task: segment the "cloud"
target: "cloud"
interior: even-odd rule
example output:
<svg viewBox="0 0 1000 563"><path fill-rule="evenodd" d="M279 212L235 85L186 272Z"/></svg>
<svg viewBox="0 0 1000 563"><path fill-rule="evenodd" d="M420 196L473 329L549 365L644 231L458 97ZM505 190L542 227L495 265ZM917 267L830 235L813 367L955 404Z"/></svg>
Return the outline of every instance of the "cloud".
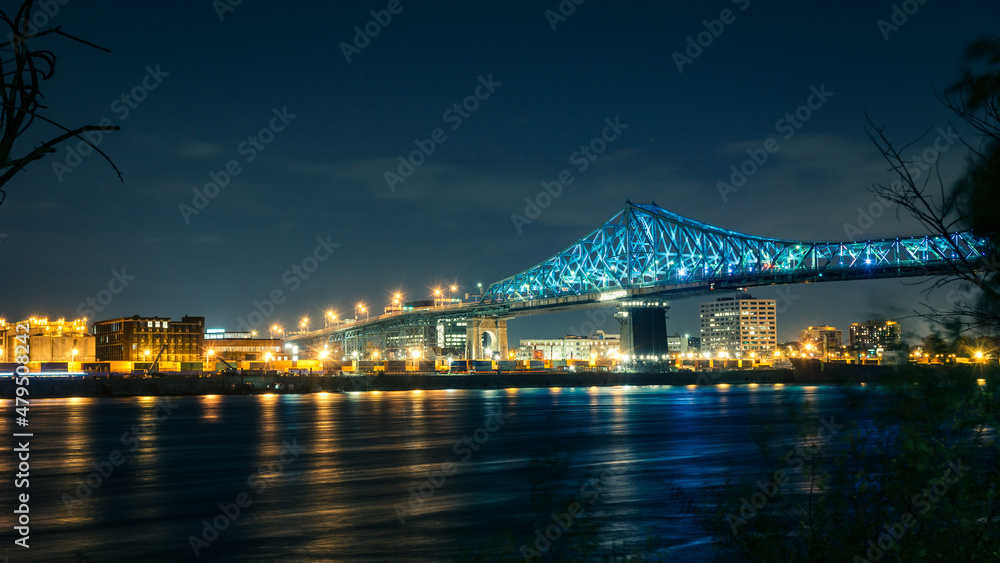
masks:
<svg viewBox="0 0 1000 563"><path fill-rule="evenodd" d="M177 157L187 159L194 159L198 160L223 158L232 147L228 148L218 143L200 142L189 142L179 145L175 153Z"/></svg>
<svg viewBox="0 0 1000 563"><path fill-rule="evenodd" d="M196 236L194 243L199 245L204 244L221 244L225 240L221 237L216 235L208 234Z"/></svg>
<svg viewBox="0 0 1000 563"><path fill-rule="evenodd" d="M724 202L715 183L729 180L729 165L739 166L747 157L746 149L761 146L760 140L725 144L719 147L720 164L697 170L645 148L626 147L610 148L582 171L567 159L546 162L510 156L491 161L489 166L461 164L430 158L392 192L386 183L384 172L397 169L398 157L374 157L354 162L320 162L300 158L282 159L278 164L292 185L302 185L317 193L330 191L343 203L385 206L398 220L417 221L434 219L442 227L476 224L478 229L517 233L511 215L527 216L528 202L547 203L523 230L527 234L544 235L550 244L569 243L594 229L621 209L627 199L639 203L655 201L660 206L695 220L754 235L802 240L844 240L844 224L856 221L859 207L866 208L876 200L868 190L873 182L893 179L880 155L867 139L800 133L781 144L781 148ZM901 213L901 221L888 211L871 229L872 237L922 233L919 225ZM546 196L542 184L555 181L562 170L569 170L573 179L556 198ZM515 247L537 240L511 239Z"/></svg>

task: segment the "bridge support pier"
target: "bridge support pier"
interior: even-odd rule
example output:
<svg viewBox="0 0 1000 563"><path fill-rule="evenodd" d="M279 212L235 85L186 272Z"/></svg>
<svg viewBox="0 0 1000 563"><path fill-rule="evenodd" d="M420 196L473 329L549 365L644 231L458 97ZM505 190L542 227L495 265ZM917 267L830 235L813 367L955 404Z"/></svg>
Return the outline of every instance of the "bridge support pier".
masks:
<svg viewBox="0 0 1000 563"><path fill-rule="evenodd" d="M621 326L621 333L620 354L627 356L630 360L653 357L659 358L669 353L666 325L666 313L669 308L665 303L658 303L654 306L632 306L621 308L616 316Z"/></svg>
<svg viewBox="0 0 1000 563"><path fill-rule="evenodd" d="M502 359L507 359L508 348L506 319L501 319L493 317L469 317L467 321L467 343L466 358L471 360L492 359L494 354L499 354Z"/></svg>

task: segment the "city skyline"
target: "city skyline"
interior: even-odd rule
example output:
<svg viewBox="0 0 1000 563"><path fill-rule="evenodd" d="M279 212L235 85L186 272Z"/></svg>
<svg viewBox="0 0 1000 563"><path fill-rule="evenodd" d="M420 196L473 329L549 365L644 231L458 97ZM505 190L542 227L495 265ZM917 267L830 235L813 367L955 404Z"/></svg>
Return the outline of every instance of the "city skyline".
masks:
<svg viewBox="0 0 1000 563"><path fill-rule="evenodd" d="M990 31L996 7L980 1L947 8L924 4L893 30L879 23L893 19L893 6L852 2L848 9L827 12L797 5L769 6L743 1L710 5L613 8L585 2L561 19L548 13L559 7L520 3L477 7L465 14L407 2L386 22L383 2L356 6L307 6L293 25L276 7L240 5L218 13L211 5L124 7L105 14L69 3L47 20L112 51L108 54L54 38L43 39L59 56L59 67L45 89L52 117L70 124L108 120L123 130L103 134L99 145L124 173L123 183L98 155L81 155L73 143L25 169L7 188L0 250L8 264L23 264L23 273L7 282L2 317L73 316L83 309L99 319L125 315L206 316L210 325L233 329L278 289L284 293L268 320L290 326L305 315L315 319L331 308L347 314L359 300L378 310L399 289L410 299L430 297L432 287L459 284L463 293L522 270L568 245L613 214L626 199L659 204L694 219L761 236L830 240L920 234L918 226L880 205L865 187L886 177L884 164L865 135L865 111L903 142L930 131L918 148L936 146L946 181L961 173L962 157L949 116L933 94L957 80L964 47ZM921 287L892 280L753 289L786 308L777 339L792 340L801 326L907 316L921 298ZM512 321L511 339L565 334L591 321L583 312ZM696 332L698 298L671 302L669 332ZM742 184L734 171L771 138L781 147ZM178 27L205 39L196 48L175 42ZM498 56L493 46L512 33L524 39ZM903 321L907 331L919 336L923 323ZM938 291L932 302L942 304L948 291ZM355 30L379 30L366 40ZM617 331L614 320L596 328Z"/></svg>

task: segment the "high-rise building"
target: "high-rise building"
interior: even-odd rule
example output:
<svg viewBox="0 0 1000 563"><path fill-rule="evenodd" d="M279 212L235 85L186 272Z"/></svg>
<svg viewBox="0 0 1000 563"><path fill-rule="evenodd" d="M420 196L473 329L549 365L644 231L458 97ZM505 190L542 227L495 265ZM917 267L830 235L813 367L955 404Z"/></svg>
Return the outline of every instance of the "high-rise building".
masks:
<svg viewBox="0 0 1000 563"><path fill-rule="evenodd" d="M95 362L95 338L88 333L87 318L70 321L60 319L52 321L46 318L31 318L11 323L0 318L0 362L14 363L18 357L23 355L22 345L27 344L29 362ZM26 335L26 340L18 337Z"/></svg>
<svg viewBox="0 0 1000 563"><path fill-rule="evenodd" d="M815 327L811 326L806 329L800 331L799 340L801 344L812 343L817 350L823 351L824 339L828 350L842 347L842 331L830 326L823 326Z"/></svg>
<svg viewBox="0 0 1000 563"><path fill-rule="evenodd" d="M901 328L897 322L885 320L870 320L862 323L852 323L849 330L850 348L857 351L871 352L881 349L885 350L898 348L901 344Z"/></svg>
<svg viewBox="0 0 1000 563"><path fill-rule="evenodd" d="M701 350L716 353L724 353L735 358L747 358L751 356L764 356L773 354L777 346L776 333L776 308L774 299L755 299L747 292L737 292L736 296L720 298L713 302L702 303L700 307L701 339Z"/></svg>
<svg viewBox="0 0 1000 563"><path fill-rule="evenodd" d="M163 349L160 361L193 362L205 360L204 338L205 326L204 317L195 317L185 316L179 321L172 321L168 318L158 317L142 317L136 315L132 317L125 317L95 322L93 326L93 333L96 339L96 353L98 361L115 361L152 362Z"/></svg>

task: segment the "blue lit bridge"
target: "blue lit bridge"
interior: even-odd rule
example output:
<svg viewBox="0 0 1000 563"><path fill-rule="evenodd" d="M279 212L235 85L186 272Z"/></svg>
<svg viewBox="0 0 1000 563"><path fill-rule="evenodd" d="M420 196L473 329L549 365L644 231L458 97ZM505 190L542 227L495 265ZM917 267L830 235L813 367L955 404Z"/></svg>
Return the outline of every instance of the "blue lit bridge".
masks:
<svg viewBox="0 0 1000 563"><path fill-rule="evenodd" d="M430 350L476 360L507 353L506 321L519 316L592 307L617 307L622 325L623 353L631 353L633 340L649 340L636 334L629 311L641 309L666 310L667 300L722 290L788 284L903 277L949 275L982 269L994 252L987 239L966 231L944 235L843 242L786 240L749 235L694 221L655 205L627 203L611 219L564 250L526 270L489 285L477 301L449 307L427 307L299 335L289 340L301 348L338 350L345 356L369 358L373 350L384 358L406 358L415 348L429 355Z"/></svg>

